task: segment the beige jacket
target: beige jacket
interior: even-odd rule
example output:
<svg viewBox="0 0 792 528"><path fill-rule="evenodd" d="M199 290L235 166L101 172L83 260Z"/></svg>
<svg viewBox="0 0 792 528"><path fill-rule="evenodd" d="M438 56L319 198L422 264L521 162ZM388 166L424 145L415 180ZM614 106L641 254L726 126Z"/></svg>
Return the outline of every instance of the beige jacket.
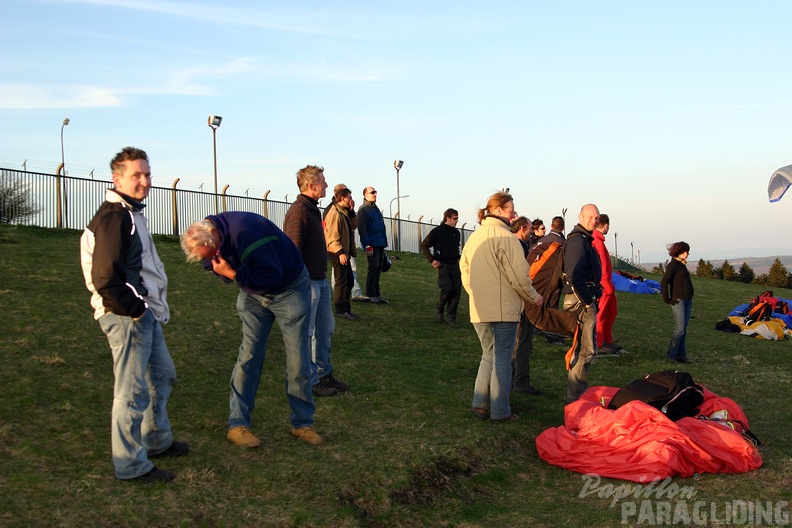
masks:
<svg viewBox="0 0 792 528"><path fill-rule="evenodd" d="M350 224L353 232L357 227L357 216L350 217L342 211L338 204L334 204L328 210L327 214L324 220L324 231L328 256L334 260L338 260L339 255L345 254L355 258L357 254L350 229Z"/></svg>
<svg viewBox="0 0 792 528"><path fill-rule="evenodd" d="M470 319L472 323L491 322L518 322L524 300L534 304L540 297L532 285L529 276L529 268L520 242L505 223L498 218L486 217L479 228L470 237L464 247L460 261L460 267L463 285L469 296Z"/></svg>

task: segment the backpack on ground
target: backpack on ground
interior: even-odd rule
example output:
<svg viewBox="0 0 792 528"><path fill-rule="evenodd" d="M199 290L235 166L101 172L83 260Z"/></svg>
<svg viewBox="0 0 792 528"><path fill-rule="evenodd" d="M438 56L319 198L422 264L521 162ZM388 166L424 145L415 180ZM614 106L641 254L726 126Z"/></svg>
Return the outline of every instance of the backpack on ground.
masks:
<svg viewBox="0 0 792 528"><path fill-rule="evenodd" d="M756 322L769 320L773 314L786 315L790 313L789 305L784 301L774 297L772 291L768 290L754 298L746 309L741 314L745 319L745 324L749 325Z"/></svg>
<svg viewBox="0 0 792 528"><path fill-rule="evenodd" d="M608 406L609 409L616 409L631 401L642 401L656 408L665 414L669 419L676 421L684 417L696 416L704 399L702 387L694 383L692 376L687 372L668 370L653 373L632 382L620 389L611 400Z"/></svg>

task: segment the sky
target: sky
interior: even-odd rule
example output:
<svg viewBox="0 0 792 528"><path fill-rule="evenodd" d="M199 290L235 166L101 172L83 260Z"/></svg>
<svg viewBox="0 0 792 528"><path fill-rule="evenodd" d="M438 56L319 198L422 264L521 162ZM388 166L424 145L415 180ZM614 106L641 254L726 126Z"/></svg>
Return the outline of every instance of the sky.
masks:
<svg viewBox="0 0 792 528"><path fill-rule="evenodd" d="M582 205L592 202L611 217L611 230L606 242L611 252L645 263L666 260L666 245L682 239L691 244L691 260L792 255L792 196L770 205L766 187L774 170L792 163L792 41L789 37L792 1L616 1L314 1L0 0L0 167L54 173L62 158L70 176L110 179L109 160L127 144L149 153L155 185L185 189L214 189L213 136L206 119L212 114L224 117L216 138L218 185L229 193L292 201L298 192L295 172L308 164L324 166L328 184L347 183L360 206L365 185L377 188L383 213L437 224L448 206L460 210L460 227L474 228L477 211L492 193L509 187L519 214L548 221L563 213L570 230ZM405 161L398 175L398 191L395 159Z"/></svg>

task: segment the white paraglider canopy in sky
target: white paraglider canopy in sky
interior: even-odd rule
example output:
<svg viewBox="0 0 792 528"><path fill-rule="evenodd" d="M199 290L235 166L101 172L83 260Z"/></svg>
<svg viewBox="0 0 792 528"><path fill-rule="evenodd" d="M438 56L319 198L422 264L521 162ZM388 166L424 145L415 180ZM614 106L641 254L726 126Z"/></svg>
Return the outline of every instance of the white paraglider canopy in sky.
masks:
<svg viewBox="0 0 792 528"><path fill-rule="evenodd" d="M771 203L779 201L783 196L792 183L792 165L788 165L777 170L771 177L768 186L768 198Z"/></svg>

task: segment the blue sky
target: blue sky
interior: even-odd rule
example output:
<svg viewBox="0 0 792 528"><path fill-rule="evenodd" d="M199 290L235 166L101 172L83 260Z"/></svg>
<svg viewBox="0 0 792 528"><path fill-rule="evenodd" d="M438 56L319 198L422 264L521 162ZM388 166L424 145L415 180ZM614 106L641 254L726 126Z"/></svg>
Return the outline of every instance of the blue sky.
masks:
<svg viewBox="0 0 792 528"><path fill-rule="evenodd" d="M618 252L649 263L664 259L666 243L688 240L693 260L791 254L792 197L770 205L765 189L773 171L792 162L792 41L789 37L792 1L710 1L330 2L86 0L0 0L0 166L53 173L61 158L60 134L63 117L72 121L63 131L66 164L69 175L109 178L108 160L122 147L133 144L149 152L156 185L169 187L177 177L181 189L213 188L212 134L206 119L212 113L225 118L217 132L218 180L232 194L293 199L297 192L294 172L308 164L323 165L330 186L342 181L352 188L359 205L366 184L378 188L380 207L389 215L397 191L393 159L405 160L399 177L402 217L438 221L446 207L456 207L468 228L474 225L476 211L493 191L510 187L518 213L547 220L564 210L570 227L582 205L591 201L611 217L610 251L618 232Z"/></svg>

